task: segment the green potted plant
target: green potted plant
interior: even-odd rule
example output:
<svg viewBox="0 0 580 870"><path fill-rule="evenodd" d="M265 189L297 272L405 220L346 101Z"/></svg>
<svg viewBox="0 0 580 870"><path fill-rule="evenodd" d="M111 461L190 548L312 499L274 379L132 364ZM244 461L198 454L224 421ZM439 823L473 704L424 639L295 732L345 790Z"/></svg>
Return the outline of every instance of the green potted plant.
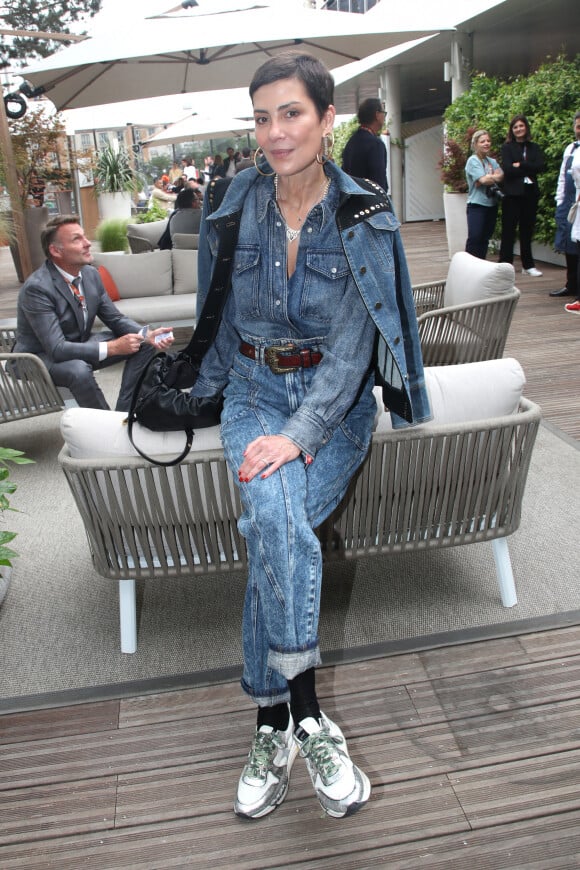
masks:
<svg viewBox="0 0 580 870"><path fill-rule="evenodd" d="M0 448L0 515L3 520L5 512L18 510L10 506L9 498L16 490L18 485L10 480L9 462L20 465L34 462L25 457L23 452L7 448ZM4 599L11 579L12 559L19 554L8 546L16 536L17 533L0 529L0 603Z"/></svg>
<svg viewBox="0 0 580 870"><path fill-rule="evenodd" d="M147 211L137 216L136 223L151 223L165 220L166 222L168 215L167 210L162 207L155 199L149 206Z"/></svg>
<svg viewBox="0 0 580 870"><path fill-rule="evenodd" d="M113 147L109 144L97 152L94 170L100 214L103 220L111 218L131 218L131 195L135 188L135 179L128 151L124 146Z"/></svg>
<svg viewBox="0 0 580 870"><path fill-rule="evenodd" d="M110 218L99 223L96 229L96 239L100 244L100 248L103 253L110 252L124 252L128 251L127 225L128 219Z"/></svg>

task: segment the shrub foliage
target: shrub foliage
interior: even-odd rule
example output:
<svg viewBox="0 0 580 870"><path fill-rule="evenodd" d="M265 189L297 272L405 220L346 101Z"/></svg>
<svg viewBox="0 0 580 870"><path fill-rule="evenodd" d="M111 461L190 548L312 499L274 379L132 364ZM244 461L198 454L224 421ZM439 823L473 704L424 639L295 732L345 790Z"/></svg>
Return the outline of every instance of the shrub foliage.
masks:
<svg viewBox="0 0 580 870"><path fill-rule="evenodd" d="M462 141L468 128L484 128L489 131L494 152L498 154L506 137L510 119L517 114L525 114L530 122L532 138L544 151L548 168L539 178L540 197L536 235L537 241L552 245L555 233L554 210L554 196L564 148L573 139L572 126L574 113L580 110L580 55L571 61L562 55L553 60L548 58L533 74L504 80L479 74L472 79L471 88L452 103L445 111L444 117L448 138Z"/></svg>

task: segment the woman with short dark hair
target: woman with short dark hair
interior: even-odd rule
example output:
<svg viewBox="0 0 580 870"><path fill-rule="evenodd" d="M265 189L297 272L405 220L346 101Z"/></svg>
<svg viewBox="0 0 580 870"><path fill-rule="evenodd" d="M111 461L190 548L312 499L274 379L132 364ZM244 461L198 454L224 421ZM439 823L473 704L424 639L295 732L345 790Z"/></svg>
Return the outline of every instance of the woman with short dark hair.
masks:
<svg viewBox="0 0 580 870"><path fill-rule="evenodd" d="M321 710L315 688L315 669L321 662L318 633L322 568L321 545L314 531L335 509L369 449L376 410L374 383L382 385L384 404L411 423L429 418L413 299L396 220L386 194L378 185L349 177L328 158L335 114L332 76L316 58L291 52L268 60L257 72L250 86L258 147L254 166L216 184L208 194L200 233L198 316L207 295L214 261L227 228L241 215L229 296L215 341L204 358L194 395L224 394L221 431L226 459L238 481L243 508L239 526L248 547L248 580L243 619L243 689L258 707L256 730L237 788L234 809L239 816L257 818L272 812L285 798L292 764L299 755L306 762L319 802L328 816L343 817L362 807L370 796L370 781L350 758L342 729ZM229 183L221 205L210 215L211 198Z"/></svg>

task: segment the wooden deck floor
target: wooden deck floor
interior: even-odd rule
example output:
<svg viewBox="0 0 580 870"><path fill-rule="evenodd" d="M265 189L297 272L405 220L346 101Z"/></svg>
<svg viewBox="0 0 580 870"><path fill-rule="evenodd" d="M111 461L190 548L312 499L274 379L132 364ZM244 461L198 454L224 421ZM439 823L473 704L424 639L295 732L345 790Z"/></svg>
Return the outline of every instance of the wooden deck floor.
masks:
<svg viewBox="0 0 580 870"><path fill-rule="evenodd" d="M4 868L76 870L80 868L290 868L363 868L475 870L579 868L580 864L580 627L565 629L320 669L318 682L324 709L344 725L352 754L369 773L373 786L371 801L359 814L341 821L323 816L301 761L296 761L287 801L271 816L251 823L239 820L232 814L232 797L254 721L236 683L2 717L0 744L0 866Z"/></svg>
<svg viewBox="0 0 580 870"><path fill-rule="evenodd" d="M351 868L387 867L391 870L479 870L580 868L580 626L562 629L323 668L317 679L324 710L344 726L352 754L370 775L374 790L368 806L350 820L331 820L322 814L301 761L296 763L288 799L273 815L254 823L241 822L232 813L232 797L253 726L253 716L236 683L0 716L0 867L45 870L169 868ZM547 297L547 291L562 286L562 269L542 265L543 279L517 278L522 294L506 351L521 361L528 378L527 394L542 405L545 417L573 437L580 438L580 393L578 386L580 319L564 314L562 302ZM414 283L445 277L448 266L443 224L413 224L402 228ZM14 316L15 289L3 270L0 317Z"/></svg>

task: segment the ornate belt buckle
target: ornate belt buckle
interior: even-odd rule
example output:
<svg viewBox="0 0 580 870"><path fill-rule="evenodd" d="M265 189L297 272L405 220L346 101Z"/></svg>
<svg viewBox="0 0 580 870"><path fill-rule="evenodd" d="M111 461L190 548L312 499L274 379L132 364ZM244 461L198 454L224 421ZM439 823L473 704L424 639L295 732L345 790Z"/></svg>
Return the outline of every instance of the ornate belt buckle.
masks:
<svg viewBox="0 0 580 870"><path fill-rule="evenodd" d="M278 357L280 353L292 353L295 349L294 345L288 344L287 345L271 346L265 348L264 355L265 362L274 374L283 374L293 372L298 370L299 366L283 366L279 364Z"/></svg>

